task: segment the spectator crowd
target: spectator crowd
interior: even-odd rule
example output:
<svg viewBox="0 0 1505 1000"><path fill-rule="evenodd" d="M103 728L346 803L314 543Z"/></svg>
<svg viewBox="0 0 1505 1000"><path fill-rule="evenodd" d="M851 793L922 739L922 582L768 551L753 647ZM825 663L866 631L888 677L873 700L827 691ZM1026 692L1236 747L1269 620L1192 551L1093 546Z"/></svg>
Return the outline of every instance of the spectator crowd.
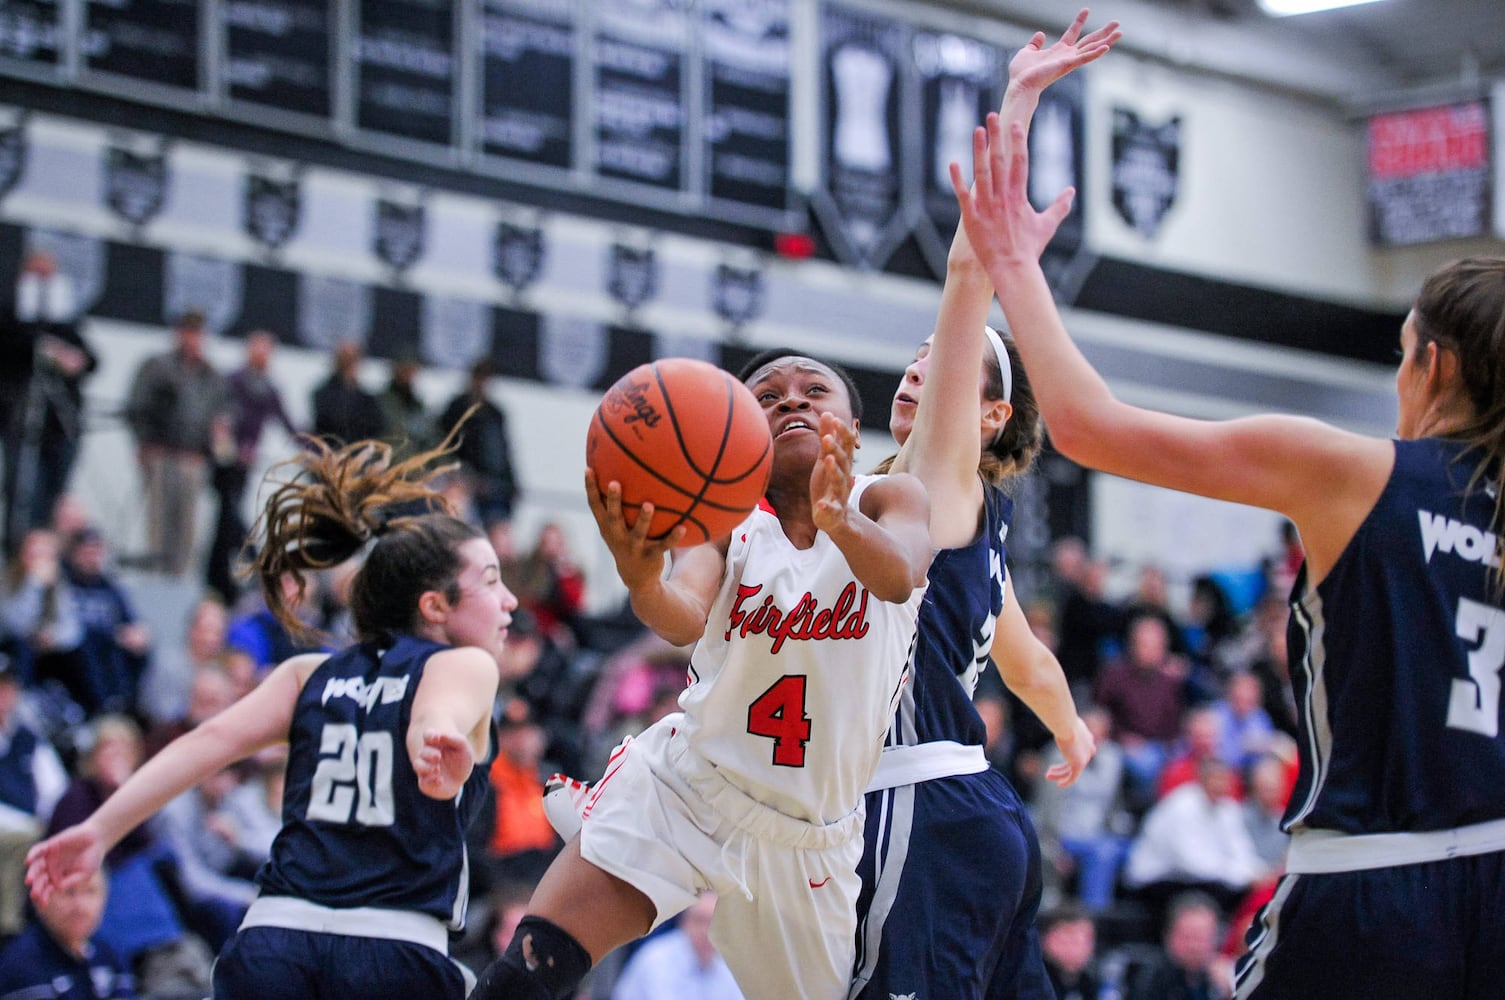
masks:
<svg viewBox="0 0 1505 1000"><path fill-rule="evenodd" d="M154 752L246 693L277 663L302 649L237 575L248 528L243 508L267 427L343 441L380 437L411 454L437 443L464 418L448 493L495 544L505 581L522 602L503 655L491 802L471 833L471 924L454 953L477 970L508 940L530 888L562 845L542 812L543 780L552 770L593 777L617 741L674 709L689 655L642 630L627 612L587 615L584 578L563 525L550 521L521 541L513 519L519 495L505 413L489 395L492 368L477 362L462 393L432 408L417 389L418 363L400 359L379 391L363 385L361 346L347 341L333 350L329 377L312 393L310 427L297 428L271 371L279 336L264 330L246 335L243 366L222 374L205 357L206 317L190 310L175 321L170 348L139 366L124 407L145 489L146 553L125 553L66 485L85 422L81 385L100 363L75 324L55 261L32 253L0 330L5 390L0 396L5 461L4 550L0 573L0 999L39 983L90 980L97 997L203 997L213 954L238 925L280 822L282 757L271 753L220 774L177 800L112 850L103 877L60 895L37 913L22 886L25 850L40 838L83 819ZM1039 929L1060 998L1221 997L1241 933L1281 872L1286 838L1277 825L1295 779L1294 712L1286 670L1284 594L1300 550L1290 537L1265 567L1256 598L1236 603L1229 587L1209 575L1172 588L1157 566L1141 567L1132 593L1110 594L1109 579L1125 577L1073 538L1056 542L1049 587L1032 596L1027 617L1064 666L1099 750L1079 782L1063 790L1042 778L1055 753L1048 733L993 676L978 689L979 708L990 723L989 758L1029 800L1046 858L1047 898ZM587 980L589 996L635 998L736 996L705 934L709 901ZM154 634L142 623L135 583L152 573L202 584L202 594L177 634ZM348 641L348 567L289 597L334 648ZM213 525L194 524L203 494L218 499Z"/></svg>

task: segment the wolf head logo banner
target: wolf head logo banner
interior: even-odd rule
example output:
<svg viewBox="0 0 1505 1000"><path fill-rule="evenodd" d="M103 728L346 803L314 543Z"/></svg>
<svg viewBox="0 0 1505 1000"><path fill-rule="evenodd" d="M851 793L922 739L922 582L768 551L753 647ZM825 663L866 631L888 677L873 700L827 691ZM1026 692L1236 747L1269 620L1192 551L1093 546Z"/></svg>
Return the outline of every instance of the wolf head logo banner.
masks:
<svg viewBox="0 0 1505 1000"><path fill-rule="evenodd" d="M380 198L376 204L373 250L376 256L395 271L401 272L410 267L424 252L426 238L426 223L425 210L423 204L403 204Z"/></svg>
<svg viewBox="0 0 1505 1000"><path fill-rule="evenodd" d="M170 179L170 174L165 149L152 153L140 153L113 145L107 151L104 163L106 205L119 216L136 227L143 226L159 213L164 204Z"/></svg>
<svg viewBox="0 0 1505 1000"><path fill-rule="evenodd" d="M17 122L14 126L0 129L0 199L9 193L21 179L25 169L27 154L27 141L24 122Z"/></svg>
<svg viewBox="0 0 1505 1000"><path fill-rule="evenodd" d="M1147 239L1155 236L1166 214L1176 200L1178 179L1180 120L1179 115L1158 126L1145 122L1132 110L1115 107L1112 143L1112 190L1114 206L1125 221Z"/></svg>
<svg viewBox="0 0 1505 1000"><path fill-rule="evenodd" d="M301 191L298 179L277 180L256 174L247 174L243 207L243 223L246 232L267 250L280 249L295 233L300 222L301 202Z"/></svg>
<svg viewBox="0 0 1505 1000"><path fill-rule="evenodd" d="M541 227L517 225L509 222L500 222L497 227L493 245L493 273L516 294L535 283L542 272L546 250Z"/></svg>
<svg viewBox="0 0 1505 1000"><path fill-rule="evenodd" d="M636 248L616 242L611 248L609 263L608 291L612 297L630 311L635 309L656 296L658 290L659 266L653 247Z"/></svg>

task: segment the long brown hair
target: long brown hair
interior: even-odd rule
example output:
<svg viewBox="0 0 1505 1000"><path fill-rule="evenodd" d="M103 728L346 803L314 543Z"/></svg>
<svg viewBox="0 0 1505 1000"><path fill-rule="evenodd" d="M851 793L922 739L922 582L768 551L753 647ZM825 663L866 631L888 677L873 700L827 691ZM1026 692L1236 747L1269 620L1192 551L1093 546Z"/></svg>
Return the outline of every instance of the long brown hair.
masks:
<svg viewBox="0 0 1505 1000"><path fill-rule="evenodd" d="M394 463L390 445L368 440L337 448L316 439L306 439L307 452L283 465L295 467L295 475L277 485L254 529L260 543L251 570L258 577L269 610L299 641L312 641L318 634L297 618L284 593L281 578L290 573L300 599L305 589L304 573L338 565L371 546L351 586L350 609L359 640L390 642L396 634L413 630L420 595L435 589L453 601L458 599L459 545L484 535L478 529L455 517L446 499L431 484L455 467L435 463L452 452L457 426L439 447Z"/></svg>
<svg viewBox="0 0 1505 1000"><path fill-rule="evenodd" d="M1447 436L1463 441L1483 455L1467 487L1471 493L1486 477L1492 486L1495 503L1491 526L1497 535L1505 519L1505 257L1471 257L1445 264L1426 279L1412 311L1418 350L1433 341L1458 355L1458 369L1463 388L1473 409L1473 419ZM1505 592L1505 576L1498 565L1492 569L1497 591Z"/></svg>

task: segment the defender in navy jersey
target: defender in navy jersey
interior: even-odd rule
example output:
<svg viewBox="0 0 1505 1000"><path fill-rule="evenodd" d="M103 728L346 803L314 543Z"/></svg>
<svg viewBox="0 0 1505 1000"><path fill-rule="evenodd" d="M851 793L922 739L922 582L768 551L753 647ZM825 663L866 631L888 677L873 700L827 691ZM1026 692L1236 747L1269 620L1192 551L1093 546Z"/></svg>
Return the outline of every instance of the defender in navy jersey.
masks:
<svg viewBox="0 0 1505 1000"><path fill-rule="evenodd" d="M985 325L993 290L961 231L951 250L936 333L920 347L893 399L889 428L902 447L889 468L917 475L931 497L931 535L937 547L919 620L915 656L867 801L856 963L850 997L1023 998L1052 996L1034 924L1042 889L1040 847L1026 808L1005 777L990 767L983 752L987 734L972 700L980 672L995 658L1005 681L1052 730L1064 759L1048 775L1062 785L1075 780L1094 753L1094 740L1078 716L1062 669L1029 628L1006 573L1006 538L1013 506L1004 490L1028 470L1040 446L1041 426L1031 388L1004 337ZM1085 9L1054 46L1038 34L1013 58L1002 114L1028 123L1046 85L1106 52L1119 37L1116 22L1083 36Z"/></svg>
<svg viewBox="0 0 1505 1000"><path fill-rule="evenodd" d="M1505 664L1505 607L1499 538L1505 506L1505 258L1469 258L1446 265L1428 277L1401 330L1396 440L1369 438L1295 416L1269 416L1203 423L1119 403L1069 341L1037 259L1069 207L1069 191L1041 214L1029 205L1027 156L992 118L975 143L973 191L952 171L965 226L1000 295L1058 448L1083 465L1153 484L1280 511L1296 524L1307 555L1293 594L1291 672L1300 708L1300 779L1285 820L1292 834L1286 875L1250 930L1234 989L1239 998L1495 998L1505 986L1505 743L1500 734L1501 667Z"/></svg>
<svg viewBox="0 0 1505 1000"><path fill-rule="evenodd" d="M483 800L499 654L516 600L500 581L497 555L480 531L448 514L443 500L426 485L439 450L393 465L388 446L362 442L336 452L317 444L301 461L301 475L281 485L268 502L256 568L270 609L296 636L305 632L283 597L282 576L335 565L366 549L350 595L358 644L335 654L299 655L284 662L243 699L171 744L133 775L89 819L32 848L27 879L39 901L97 871L104 852L164 803L234 761L283 740L290 744L281 830L258 877L260 893L214 966L214 997L254 1000L322 996L465 997L466 975L447 955L449 932L463 927L468 875L463 832Z"/></svg>

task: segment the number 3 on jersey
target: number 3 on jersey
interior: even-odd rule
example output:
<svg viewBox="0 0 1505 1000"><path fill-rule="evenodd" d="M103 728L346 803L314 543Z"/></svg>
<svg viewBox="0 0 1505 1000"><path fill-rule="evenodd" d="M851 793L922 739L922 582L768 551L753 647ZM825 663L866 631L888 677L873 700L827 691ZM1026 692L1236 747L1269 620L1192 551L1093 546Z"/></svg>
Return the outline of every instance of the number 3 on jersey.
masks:
<svg viewBox="0 0 1505 1000"><path fill-rule="evenodd" d="M1501 686L1500 671L1505 665L1505 611L1465 598L1460 598L1455 631L1458 637L1479 646L1468 654L1469 681L1454 679L1446 722L1449 727L1475 732L1491 738L1498 735Z"/></svg>
<svg viewBox="0 0 1505 1000"><path fill-rule="evenodd" d="M811 722L805 713L806 687L806 675L784 675L749 705L747 730L750 734L771 738L773 742L772 763L777 766L803 767L805 763L805 746L811 735Z"/></svg>

